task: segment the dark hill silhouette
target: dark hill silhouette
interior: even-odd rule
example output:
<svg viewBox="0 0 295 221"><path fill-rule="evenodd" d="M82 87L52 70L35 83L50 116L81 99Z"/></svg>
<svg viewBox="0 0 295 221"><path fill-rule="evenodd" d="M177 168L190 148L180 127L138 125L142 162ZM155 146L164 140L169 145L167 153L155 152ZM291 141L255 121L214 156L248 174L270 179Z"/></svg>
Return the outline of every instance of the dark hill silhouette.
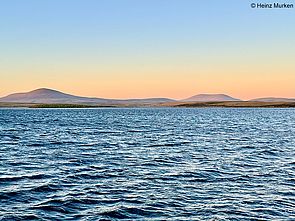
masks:
<svg viewBox="0 0 295 221"><path fill-rule="evenodd" d="M61 92L54 90L45 88L41 88L29 92L23 93L18 93L12 94L2 98L0 98L0 102L17 103L36 103L53 104L57 104L61 103L66 104L105 104L128 103L138 103L136 102L145 103L156 103L171 102L175 100L164 98L158 98L136 99L128 99L124 100L114 99L94 98L77 96L72 95Z"/></svg>
<svg viewBox="0 0 295 221"><path fill-rule="evenodd" d="M199 94L194 96L193 96L183 100L181 101L196 102L210 102L227 101L240 101L240 99L234 98L224 94Z"/></svg>
<svg viewBox="0 0 295 221"><path fill-rule="evenodd" d="M44 88L40 88L29 92L23 93L16 93L0 98L0 103L7 103L30 104L68 104L97 105L95 104L104 105L117 105L115 104L124 105L126 104L131 105L160 104L165 103L182 102L186 102L190 103L195 102L203 103L210 102L244 102L239 99L234 98L225 94L199 94L188 98L183 100L178 101L166 98L157 98L135 99L107 99L103 98L87 97L77 96L61 92L56 90ZM261 98L249 100L248 102L295 102L295 99L285 98L276 98L271 97L267 98Z"/></svg>

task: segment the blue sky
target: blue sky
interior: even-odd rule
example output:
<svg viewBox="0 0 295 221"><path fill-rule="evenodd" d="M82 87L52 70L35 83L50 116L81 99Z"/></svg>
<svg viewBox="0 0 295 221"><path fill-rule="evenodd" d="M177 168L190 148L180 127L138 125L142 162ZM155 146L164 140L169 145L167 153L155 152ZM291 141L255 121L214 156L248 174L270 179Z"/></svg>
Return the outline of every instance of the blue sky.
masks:
<svg viewBox="0 0 295 221"><path fill-rule="evenodd" d="M276 79L279 74L285 74L289 80L293 80L291 72L295 70L293 62L295 48L294 44L295 34L295 9L251 9L250 4L254 1L242 0L210 0L204 1L190 0L27 0L10 0L0 2L0 76L6 86L1 85L0 96L18 90L28 90L37 87L52 87L86 95L114 97L128 97L133 95L129 93L121 93L126 85L137 84L154 89L155 93L150 93L150 96L166 95L171 97L180 97L193 92L222 92L247 97L246 91L238 91L234 86L227 90L228 84L221 86L214 81L207 91L205 85L211 83L207 78L219 79L237 75L242 80L248 76L252 78L262 76L253 85L258 96L270 94L269 89L260 92L257 88L266 85L260 85L262 80L268 73ZM109 91L102 85L107 85L116 80L123 82L121 90ZM276 91L271 95L295 96L290 87L287 91ZM148 90L138 91L134 86L134 96L149 96ZM179 95L172 89L178 79L181 83ZM187 78L200 83L191 84L181 78ZM58 82L67 80L73 87ZM168 90L160 89L159 83L163 83ZM157 77L160 82L153 83ZM115 84L117 89L120 82Z"/></svg>

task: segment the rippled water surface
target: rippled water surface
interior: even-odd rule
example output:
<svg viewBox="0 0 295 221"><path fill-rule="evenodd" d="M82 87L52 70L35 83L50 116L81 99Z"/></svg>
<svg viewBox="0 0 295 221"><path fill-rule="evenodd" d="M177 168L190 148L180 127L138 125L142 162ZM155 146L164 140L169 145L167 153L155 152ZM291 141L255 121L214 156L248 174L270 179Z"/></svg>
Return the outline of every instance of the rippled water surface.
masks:
<svg viewBox="0 0 295 221"><path fill-rule="evenodd" d="M0 109L0 220L117 220L121 219L132 220L295 220L295 109L185 109L162 109Z"/></svg>

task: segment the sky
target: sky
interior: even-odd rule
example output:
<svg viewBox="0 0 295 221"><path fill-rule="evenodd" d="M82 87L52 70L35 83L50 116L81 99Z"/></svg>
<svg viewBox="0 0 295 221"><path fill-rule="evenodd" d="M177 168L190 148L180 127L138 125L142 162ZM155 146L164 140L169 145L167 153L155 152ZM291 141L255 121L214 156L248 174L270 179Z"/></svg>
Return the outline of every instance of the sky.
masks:
<svg viewBox="0 0 295 221"><path fill-rule="evenodd" d="M128 98L167 97L177 99L186 98L199 93L222 93L243 99L262 97L284 97L295 98L295 9L254 9L250 7L251 3L258 3L263 1L210 0L39 0L10 0L0 2L0 97L16 92L24 92L39 88L50 88L77 95L110 98ZM287 3L295 3L293 0L277 1Z"/></svg>

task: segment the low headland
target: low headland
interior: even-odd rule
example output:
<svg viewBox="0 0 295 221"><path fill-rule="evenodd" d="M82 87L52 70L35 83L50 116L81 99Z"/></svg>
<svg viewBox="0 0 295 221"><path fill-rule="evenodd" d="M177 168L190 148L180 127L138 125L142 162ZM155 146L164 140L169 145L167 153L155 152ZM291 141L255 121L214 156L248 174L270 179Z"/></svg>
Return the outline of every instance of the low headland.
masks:
<svg viewBox="0 0 295 221"><path fill-rule="evenodd" d="M113 104L106 105L104 104L31 104L25 103L27 104L21 103L0 103L0 107L5 108L125 108L130 108L135 107L133 108L148 107L157 107L162 108L166 107L183 108L295 108L295 102L262 102L240 101L236 102L232 101L228 101L224 102L174 102L170 103L148 104L137 103Z"/></svg>

